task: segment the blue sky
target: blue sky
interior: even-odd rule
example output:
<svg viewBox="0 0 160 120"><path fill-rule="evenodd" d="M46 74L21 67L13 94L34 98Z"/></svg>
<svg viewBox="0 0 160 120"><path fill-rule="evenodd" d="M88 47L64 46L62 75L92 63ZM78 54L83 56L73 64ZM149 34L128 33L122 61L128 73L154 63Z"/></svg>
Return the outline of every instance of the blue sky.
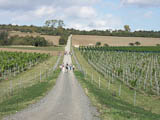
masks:
<svg viewBox="0 0 160 120"><path fill-rule="evenodd" d="M50 19L62 19L65 23L67 28L74 28L84 30L82 29L88 30L97 29L101 30L110 29L123 29L124 24L130 25L132 31L137 30L153 30L160 31L160 0L0 0L0 24L10 24L27 25L31 25L31 24L40 26L44 25L45 20Z"/></svg>

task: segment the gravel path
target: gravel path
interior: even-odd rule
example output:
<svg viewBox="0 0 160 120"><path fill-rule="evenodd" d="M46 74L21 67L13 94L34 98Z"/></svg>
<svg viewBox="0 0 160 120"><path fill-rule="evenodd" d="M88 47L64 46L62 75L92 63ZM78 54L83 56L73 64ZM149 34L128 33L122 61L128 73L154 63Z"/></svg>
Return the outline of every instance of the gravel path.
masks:
<svg viewBox="0 0 160 120"><path fill-rule="evenodd" d="M78 82L75 77L72 70L68 72L61 72L61 74L60 74L56 84L52 90L48 93L48 95L39 102L33 105L32 105L26 109L14 115L9 116L6 118L3 119L6 120L100 120L94 115L97 115L96 109L93 107L92 107L88 98L85 94L83 90ZM64 64L68 63L68 64L72 63L70 55L65 55L64 60ZM66 47L65 49L68 53L70 51L71 39L72 36L70 36Z"/></svg>

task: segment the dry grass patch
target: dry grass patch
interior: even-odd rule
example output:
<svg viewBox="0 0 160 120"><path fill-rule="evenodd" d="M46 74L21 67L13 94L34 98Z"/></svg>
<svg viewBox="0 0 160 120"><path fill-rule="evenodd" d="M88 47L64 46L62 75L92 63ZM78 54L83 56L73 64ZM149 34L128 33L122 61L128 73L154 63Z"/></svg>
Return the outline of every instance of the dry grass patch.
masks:
<svg viewBox="0 0 160 120"><path fill-rule="evenodd" d="M38 33L26 33L14 31L12 31L11 33L10 31L10 36L12 36L19 35L20 37L31 36L35 37L38 36L43 37L49 42L53 43L55 45L59 45L59 42L60 36L54 36L46 35L42 35Z"/></svg>
<svg viewBox="0 0 160 120"><path fill-rule="evenodd" d="M36 50L27 50L19 49L5 48L0 48L0 51L4 51L13 52L22 52L35 53L44 53L49 54L53 56L57 56L61 53L64 53L61 51L50 51Z"/></svg>
<svg viewBox="0 0 160 120"><path fill-rule="evenodd" d="M110 46L129 46L129 43L133 43L137 42L137 41L141 43L141 46L156 46L156 44L160 44L160 38L151 38L135 37L119 37L105 36L101 36L85 35L73 35L72 42L73 47L75 45L86 46L91 45L95 45L97 41L98 42L100 42L103 44L101 45L108 44Z"/></svg>

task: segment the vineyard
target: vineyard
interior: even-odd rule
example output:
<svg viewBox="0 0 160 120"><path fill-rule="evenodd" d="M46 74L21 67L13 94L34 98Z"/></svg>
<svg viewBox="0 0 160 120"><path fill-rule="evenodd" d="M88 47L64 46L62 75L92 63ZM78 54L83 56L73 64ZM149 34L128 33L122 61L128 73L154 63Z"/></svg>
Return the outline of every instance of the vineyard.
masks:
<svg viewBox="0 0 160 120"><path fill-rule="evenodd" d="M153 53L147 52L149 53L143 52L122 52L112 51L108 51L107 48L95 47L82 47L79 49L86 60L99 72L105 76L105 77L110 76L112 79L109 80L109 83L114 83L115 81L119 81L127 86L132 89L138 90L141 92L153 95L160 95L160 54L158 53Z"/></svg>
<svg viewBox="0 0 160 120"><path fill-rule="evenodd" d="M11 52L1 51L0 54L0 80L6 79L7 77L12 76L17 76L15 75L21 72L25 71L40 62L48 58L50 56L47 54L33 53L29 53L15 52Z"/></svg>

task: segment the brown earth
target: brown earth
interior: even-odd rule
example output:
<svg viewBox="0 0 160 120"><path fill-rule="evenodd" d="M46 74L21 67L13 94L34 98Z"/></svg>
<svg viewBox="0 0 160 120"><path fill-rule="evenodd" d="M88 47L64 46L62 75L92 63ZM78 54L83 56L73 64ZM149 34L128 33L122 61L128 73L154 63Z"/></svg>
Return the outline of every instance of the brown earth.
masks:
<svg viewBox="0 0 160 120"><path fill-rule="evenodd" d="M61 51L50 51L36 50L27 50L19 49L5 48L0 48L0 51L4 51L13 52L22 52L35 53L44 53L49 54L53 56L58 56L61 52L63 55L63 52Z"/></svg>
<svg viewBox="0 0 160 120"><path fill-rule="evenodd" d="M73 35L72 40L72 44L73 46L78 45L82 46L95 45L97 41L98 42L101 42L102 45L106 44L105 43L109 45L110 46L129 46L129 43L133 43L137 42L137 41L141 43L141 46L156 46L156 44L160 44L160 38L151 38L135 37L120 37L104 36L100 36L84 35Z"/></svg>
<svg viewBox="0 0 160 120"><path fill-rule="evenodd" d="M55 45L59 45L59 42L60 36L54 36L46 35L42 35L38 33L25 33L16 31L12 31L8 34L11 36L19 35L20 37L31 36L35 37L38 36L43 37L48 41L54 44Z"/></svg>

